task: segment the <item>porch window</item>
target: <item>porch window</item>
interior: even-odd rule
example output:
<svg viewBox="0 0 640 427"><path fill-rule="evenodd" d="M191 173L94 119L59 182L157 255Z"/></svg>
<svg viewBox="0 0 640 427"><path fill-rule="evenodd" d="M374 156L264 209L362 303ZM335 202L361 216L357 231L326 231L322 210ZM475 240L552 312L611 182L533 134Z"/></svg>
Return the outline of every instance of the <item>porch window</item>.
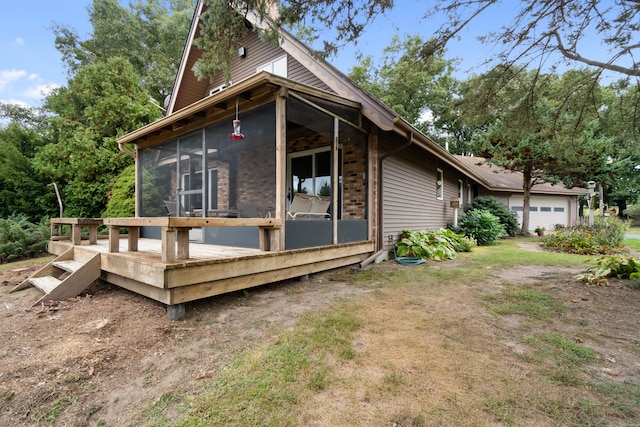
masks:
<svg viewBox="0 0 640 427"><path fill-rule="evenodd" d="M439 201L444 199L444 189L443 170L439 168L437 169L436 178L436 197Z"/></svg>

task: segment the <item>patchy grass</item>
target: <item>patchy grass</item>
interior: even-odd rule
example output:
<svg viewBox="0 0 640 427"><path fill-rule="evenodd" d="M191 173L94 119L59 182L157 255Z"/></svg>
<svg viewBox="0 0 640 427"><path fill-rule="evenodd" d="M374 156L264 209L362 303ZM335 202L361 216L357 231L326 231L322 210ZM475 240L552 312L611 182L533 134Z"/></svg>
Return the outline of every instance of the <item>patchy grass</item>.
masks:
<svg viewBox="0 0 640 427"><path fill-rule="evenodd" d="M507 286L501 293L496 295L492 294L484 295L483 298L488 310L495 315L512 315L516 314L525 316L528 318L538 320L545 320L554 317L563 312L565 308L564 304L553 299L549 294L533 289L526 287L519 287Z"/></svg>
<svg viewBox="0 0 640 427"><path fill-rule="evenodd" d="M351 360L356 356L352 346L352 337L360 322L354 314L356 310L345 306L306 316L294 330L281 336L275 343L253 350L247 350L238 357L206 391L189 402L190 411L172 426L195 426L214 425L237 426L260 425L271 426L294 425L298 403L313 391L322 390L333 380L329 362L336 360Z"/></svg>
<svg viewBox="0 0 640 427"><path fill-rule="evenodd" d="M319 312L309 312L294 327L279 332L267 341L246 348L208 382L203 392L194 394L186 390L168 397L169 405L153 404L147 410L146 425L197 426L220 425L230 426L379 425L416 426L439 425L473 426L478 425L542 425L595 426L611 424L611 420L635 422L640 416L640 385L608 383L589 375L591 365L598 363L598 353L574 340L555 326L575 327L575 320L568 317L571 311L551 293L555 286L548 281L526 285L500 284L487 293L474 286L483 283L493 269L516 268L521 265L575 266L584 264L585 256L520 250L517 244L533 239L509 239L488 247L482 247L445 264L430 262L420 267L401 267L388 263L363 271L342 270L331 279L378 286L371 293L356 300ZM183 408L173 421L165 414L170 407ZM514 315L527 319L527 326L512 321Z"/></svg>
<svg viewBox="0 0 640 427"><path fill-rule="evenodd" d="M40 264L44 265L52 261L56 256L44 256L42 257L32 258L24 260L17 261L9 263L0 263L0 271L5 270L10 270L32 265L36 264Z"/></svg>

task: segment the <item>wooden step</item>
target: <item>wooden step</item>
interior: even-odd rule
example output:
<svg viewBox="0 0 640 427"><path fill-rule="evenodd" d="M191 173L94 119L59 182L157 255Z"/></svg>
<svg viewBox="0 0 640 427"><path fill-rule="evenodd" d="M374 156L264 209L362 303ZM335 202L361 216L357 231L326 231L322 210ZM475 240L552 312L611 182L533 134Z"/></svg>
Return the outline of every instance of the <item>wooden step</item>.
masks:
<svg viewBox="0 0 640 427"><path fill-rule="evenodd" d="M79 261L73 260L67 260L63 261L55 261L52 263L54 266L66 271L72 273L79 270L83 265L84 267L84 263Z"/></svg>
<svg viewBox="0 0 640 427"><path fill-rule="evenodd" d="M41 290L46 294L48 294L62 282L60 280L54 277L50 276L44 276L42 277L32 277L28 279L31 284Z"/></svg>

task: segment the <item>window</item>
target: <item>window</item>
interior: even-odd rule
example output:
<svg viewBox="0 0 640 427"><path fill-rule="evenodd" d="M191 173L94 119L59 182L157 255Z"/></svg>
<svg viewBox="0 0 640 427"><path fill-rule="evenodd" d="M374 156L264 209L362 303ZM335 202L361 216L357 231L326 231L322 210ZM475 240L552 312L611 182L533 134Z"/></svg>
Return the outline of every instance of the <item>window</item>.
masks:
<svg viewBox="0 0 640 427"><path fill-rule="evenodd" d="M257 67L257 72L265 71L276 75L281 76L287 78L287 59L286 55L276 59L266 64L260 65L262 66Z"/></svg>
<svg viewBox="0 0 640 427"><path fill-rule="evenodd" d="M563 212L565 211L564 207L554 207L554 212Z"/></svg>
<svg viewBox="0 0 640 427"><path fill-rule="evenodd" d="M295 194L302 193L311 195L332 196L331 168L332 164L330 147L323 147L315 149L294 153L288 155L288 204L292 201ZM338 149L338 156L338 194L339 206L341 206L342 194L342 149ZM341 212L339 209L334 212L339 220L341 217Z"/></svg>
<svg viewBox="0 0 640 427"><path fill-rule="evenodd" d="M213 95L227 88L227 84L223 84L219 86L210 90L209 93L209 95ZM231 85L232 84L230 80L229 85Z"/></svg>
<svg viewBox="0 0 640 427"><path fill-rule="evenodd" d="M442 169L437 168L436 179L436 197L439 201L444 199L444 188L443 173Z"/></svg>
<svg viewBox="0 0 640 427"><path fill-rule="evenodd" d="M470 206L471 205L473 198L473 193L471 184L467 184L467 202Z"/></svg>
<svg viewBox="0 0 640 427"><path fill-rule="evenodd" d="M464 185L462 180L458 180L458 197L460 205L462 205L464 202Z"/></svg>
<svg viewBox="0 0 640 427"><path fill-rule="evenodd" d="M538 207L534 206L531 206L529 209L530 212L536 212L538 211Z"/></svg>
<svg viewBox="0 0 640 427"><path fill-rule="evenodd" d="M551 207L541 207L540 210L542 212L550 212L552 211Z"/></svg>
<svg viewBox="0 0 640 427"><path fill-rule="evenodd" d="M523 211L523 207L521 206L512 206L511 209L513 212L521 212Z"/></svg>

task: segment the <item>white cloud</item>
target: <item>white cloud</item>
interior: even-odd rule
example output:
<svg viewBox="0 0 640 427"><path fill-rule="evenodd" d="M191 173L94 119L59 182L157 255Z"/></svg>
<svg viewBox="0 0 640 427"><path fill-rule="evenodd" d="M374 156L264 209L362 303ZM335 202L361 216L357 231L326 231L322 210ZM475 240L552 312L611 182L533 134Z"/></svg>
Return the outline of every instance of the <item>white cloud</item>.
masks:
<svg viewBox="0 0 640 427"><path fill-rule="evenodd" d="M35 73L31 73L28 77L29 80L35 80L39 78L39 75Z"/></svg>
<svg viewBox="0 0 640 427"><path fill-rule="evenodd" d="M0 91L4 91L7 86L12 82L20 79L27 75L27 72L24 70L12 70L0 70Z"/></svg>
<svg viewBox="0 0 640 427"><path fill-rule="evenodd" d="M18 46L23 46L25 42L26 41L22 38L19 37L15 39L14 44Z"/></svg>
<svg viewBox="0 0 640 427"><path fill-rule="evenodd" d="M27 103L22 100L16 99L11 99L7 100L3 99L0 99L0 103L3 103L17 105L26 108L30 108L33 106Z"/></svg>
<svg viewBox="0 0 640 427"><path fill-rule="evenodd" d="M23 96L36 99L41 98L49 94L53 90L59 87L59 85L52 83L47 84L41 84L27 88L22 93Z"/></svg>

